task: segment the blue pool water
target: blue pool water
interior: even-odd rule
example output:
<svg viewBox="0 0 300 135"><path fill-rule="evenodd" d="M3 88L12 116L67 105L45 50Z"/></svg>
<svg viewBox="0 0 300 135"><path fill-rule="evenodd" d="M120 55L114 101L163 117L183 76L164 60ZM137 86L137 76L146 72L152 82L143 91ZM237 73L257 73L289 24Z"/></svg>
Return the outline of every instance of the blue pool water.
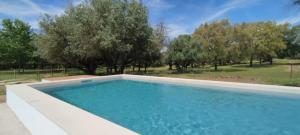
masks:
<svg viewBox="0 0 300 135"><path fill-rule="evenodd" d="M52 96L62 100L85 110L143 135L241 135L300 135L300 98L292 98L257 94L222 91L209 88L201 88L163 84L150 83L124 80L115 80L106 82L59 87L47 88L40 89Z"/></svg>

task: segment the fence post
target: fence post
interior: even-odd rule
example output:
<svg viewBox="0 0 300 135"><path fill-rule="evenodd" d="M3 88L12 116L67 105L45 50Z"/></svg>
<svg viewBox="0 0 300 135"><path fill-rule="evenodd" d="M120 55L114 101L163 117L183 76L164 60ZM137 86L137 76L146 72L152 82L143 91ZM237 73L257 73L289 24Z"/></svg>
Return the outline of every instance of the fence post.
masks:
<svg viewBox="0 0 300 135"><path fill-rule="evenodd" d="M290 79L294 78L293 77L293 63L291 63L290 68Z"/></svg>
<svg viewBox="0 0 300 135"><path fill-rule="evenodd" d="M16 79L16 70L14 68L14 79Z"/></svg>
<svg viewBox="0 0 300 135"><path fill-rule="evenodd" d="M68 68L64 67L64 75L67 76L67 69Z"/></svg>
<svg viewBox="0 0 300 135"><path fill-rule="evenodd" d="M37 80L40 80L40 70L38 68L37 73Z"/></svg>
<svg viewBox="0 0 300 135"><path fill-rule="evenodd" d="M55 76L53 74L53 65L51 65L51 77Z"/></svg>

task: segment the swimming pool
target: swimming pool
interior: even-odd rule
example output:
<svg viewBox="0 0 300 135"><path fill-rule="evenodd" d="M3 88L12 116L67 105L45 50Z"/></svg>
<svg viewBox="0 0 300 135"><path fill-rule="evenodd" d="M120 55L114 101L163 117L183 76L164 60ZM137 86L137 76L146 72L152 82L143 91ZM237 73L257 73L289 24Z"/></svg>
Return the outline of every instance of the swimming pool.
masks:
<svg viewBox="0 0 300 135"><path fill-rule="evenodd" d="M45 87L39 87L38 89L54 97L101 117L141 134L148 135L163 135L186 134L221 135L264 135L268 134L277 135L296 135L300 134L300 130L299 126L300 120L300 98L296 96L281 96L270 94L263 94L244 92L240 92L234 88L205 86L196 87L179 85L164 83L158 83L138 81L123 79L118 79L102 82L84 82L76 84ZM177 82L179 84L184 82Z"/></svg>

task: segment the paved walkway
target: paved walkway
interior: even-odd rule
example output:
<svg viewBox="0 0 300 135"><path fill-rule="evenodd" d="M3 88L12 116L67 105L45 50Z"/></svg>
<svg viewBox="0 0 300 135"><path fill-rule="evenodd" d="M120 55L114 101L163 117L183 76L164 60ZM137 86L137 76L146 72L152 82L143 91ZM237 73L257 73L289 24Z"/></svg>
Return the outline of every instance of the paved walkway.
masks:
<svg viewBox="0 0 300 135"><path fill-rule="evenodd" d="M31 135L30 133L18 119L14 113L12 111L5 103L1 103L0 106L0 135Z"/></svg>

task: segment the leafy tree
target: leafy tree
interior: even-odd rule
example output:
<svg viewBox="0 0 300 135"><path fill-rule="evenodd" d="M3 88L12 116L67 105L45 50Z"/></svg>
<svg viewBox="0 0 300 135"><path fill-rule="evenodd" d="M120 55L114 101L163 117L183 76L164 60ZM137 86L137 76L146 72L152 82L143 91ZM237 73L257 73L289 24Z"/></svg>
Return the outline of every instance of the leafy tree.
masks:
<svg viewBox="0 0 300 135"><path fill-rule="evenodd" d="M187 69L188 66L193 64L198 61L201 57L201 47L198 43L193 40L191 36L187 35L180 35L180 36L172 41L170 45L167 53L168 57L167 59L173 64L175 65L178 72L181 72Z"/></svg>
<svg viewBox="0 0 300 135"><path fill-rule="evenodd" d="M150 40L149 44L145 47L145 51L141 52L143 64L144 64L144 69L145 73L147 71L147 67L148 67L154 64L155 62L159 61L162 57L162 52L161 54L162 47L161 40L155 37L152 37Z"/></svg>
<svg viewBox="0 0 300 135"><path fill-rule="evenodd" d="M141 59L143 62L141 63L144 63L145 71L148 66L156 64L157 66L157 64L161 65L163 62L161 61L163 56L162 52L164 51L164 48L166 48L168 43L167 30L167 28L163 22L161 22L157 24L153 29L149 43L150 44L146 47L145 48L146 50L141 54L143 54ZM140 66L141 64L139 62L139 72L140 70ZM138 56L137 58L139 58Z"/></svg>
<svg viewBox="0 0 300 135"><path fill-rule="evenodd" d="M286 26L280 25L275 24L277 23L269 22L258 22L256 23L251 24L250 31L253 39L251 43L250 44L251 55L250 56L250 66L252 66L252 61L256 56L260 61L261 64L262 59L269 61L271 65L273 61L273 57L277 57L278 52L283 49L285 48L284 36L283 31L285 27Z"/></svg>
<svg viewBox="0 0 300 135"><path fill-rule="evenodd" d="M273 57L277 57L278 52L283 49L285 48L284 36L284 32L287 28L287 26L285 25L278 25L274 23L270 22L258 22L254 23L245 23L238 25L235 26L235 29L234 42L240 46L240 51L242 52L241 57L242 58L248 58L250 62L250 67L254 66L253 65L253 61L257 58L262 62L262 59L268 60L272 65L272 61Z"/></svg>
<svg viewBox="0 0 300 135"><path fill-rule="evenodd" d="M108 25L111 21L110 15L112 11L112 2L108 0L95 1L93 0L79 5L75 7L69 7L64 15L60 16L56 16L52 17L48 15L44 16L43 20L40 23L42 29L44 33L40 37L37 42L37 46L42 57L46 59L52 63L56 63L73 66L83 70L84 71L89 74L94 74L99 64L101 64L102 53L101 52L103 48L110 45L114 37L111 33Z"/></svg>
<svg viewBox="0 0 300 135"><path fill-rule="evenodd" d="M15 20L6 19L2 20L2 28L0 31L0 59L1 57L0 64L2 65L6 65L6 66L10 65L9 67L13 66L15 68L24 69L26 64L32 59L32 55L34 50L34 48L31 44L32 38L33 40L34 33L29 25L22 21L17 19Z"/></svg>
<svg viewBox="0 0 300 135"><path fill-rule="evenodd" d="M231 41L230 45L227 49L228 52L227 59L228 63L239 63L244 60L245 60L248 55L248 50L247 52L249 42L252 40L250 36L252 36L246 31L247 24L243 23L244 24L235 25L232 30L231 34L233 34L229 37L231 37Z"/></svg>
<svg viewBox="0 0 300 135"><path fill-rule="evenodd" d="M295 26L285 32L285 40L287 44L286 50L285 48L280 54L282 58L286 57L293 58L300 58L300 25L296 25L298 26Z"/></svg>
<svg viewBox="0 0 300 135"><path fill-rule="evenodd" d="M123 73L126 66L127 66L137 60L142 62L143 55L140 55L145 51L147 51L147 45L149 45L150 39L152 34L152 30L148 23L148 18L147 11L146 7L135 1L131 2L119 2L115 4L114 13L112 16L113 21L111 24L111 32L114 36L114 40L111 45L111 46L104 49L104 55L107 66L112 68L118 73Z"/></svg>
<svg viewBox="0 0 300 135"><path fill-rule="evenodd" d="M264 59L268 60L270 63L271 65L273 62L273 58L278 56L277 54L282 50L286 48L286 44L284 40L285 36L285 32L287 31L288 27L288 25L278 25L275 23L269 22L268 22L261 24L263 25L262 27L264 28L262 32L262 39L263 41L261 42L263 46L265 46L266 49L261 52L260 57L264 57Z"/></svg>
<svg viewBox="0 0 300 135"><path fill-rule="evenodd" d="M205 24L200 26L193 34L193 38L197 40L202 46L203 44L203 52L207 52L209 60L214 64L215 70L217 70L217 66L226 58L227 54L226 48L230 45L230 35L232 34L227 34L231 32L232 28L232 27L228 20L220 20L222 21L217 21L210 24Z"/></svg>
<svg viewBox="0 0 300 135"><path fill-rule="evenodd" d="M90 0L85 3L79 5L75 7L70 7L64 15L52 17L46 15L40 23L44 33L41 36L36 42L42 57L53 63L59 63L76 67L81 69L90 74L94 74L98 66L102 64L106 66L109 73L112 73L112 69L114 69L116 73L123 73L126 66L132 63L136 57L141 57L140 53L147 50L147 45L149 45L152 30L148 23L148 19L146 7L135 1L130 2L124 1L102 0Z"/></svg>

